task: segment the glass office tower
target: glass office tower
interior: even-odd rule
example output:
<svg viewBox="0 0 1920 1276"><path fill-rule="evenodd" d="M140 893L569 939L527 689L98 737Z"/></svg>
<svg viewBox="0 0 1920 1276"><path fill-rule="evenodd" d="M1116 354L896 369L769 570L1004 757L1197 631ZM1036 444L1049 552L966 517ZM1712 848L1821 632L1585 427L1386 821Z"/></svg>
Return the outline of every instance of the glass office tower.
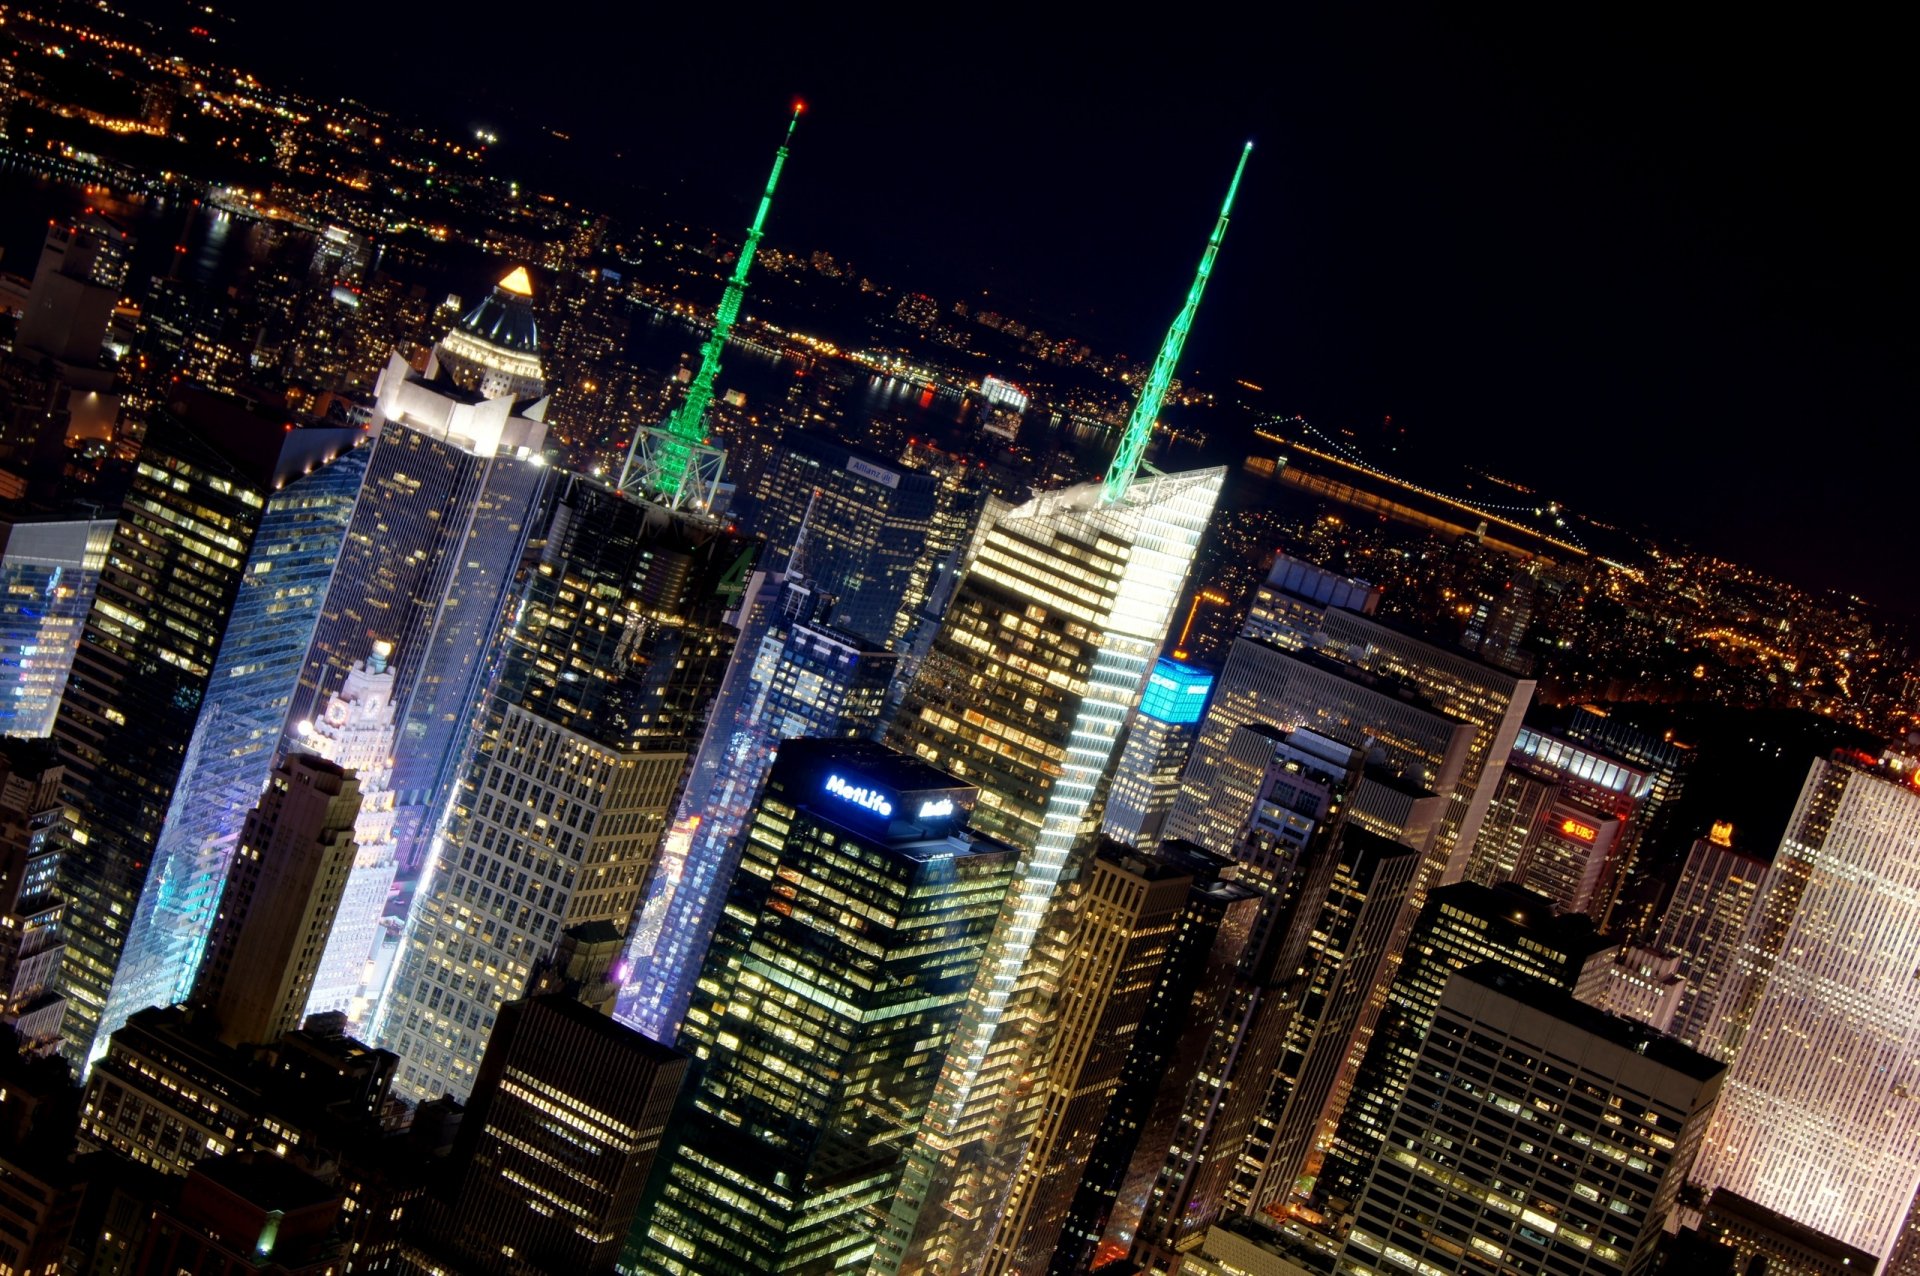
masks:
<svg viewBox="0 0 1920 1276"><path fill-rule="evenodd" d="M802 539L806 574L837 600L832 619L836 626L882 646L891 638L928 542L939 501L940 480L933 474L900 466L885 457L848 447L821 435L794 432L780 442L753 527L768 539L768 562L785 566Z"/></svg>
<svg viewBox="0 0 1920 1276"><path fill-rule="evenodd" d="M52 729L115 524L110 520L64 518L21 522L0 528L0 658L0 734L44 738Z"/></svg>
<svg viewBox="0 0 1920 1276"><path fill-rule="evenodd" d="M698 797L683 798L676 826L689 843L685 856L660 865L655 888L671 892L659 908L651 898L641 924L652 932L636 937L646 954L643 968L635 974L629 1017L649 1034L671 1042L677 1033L741 854L745 823L780 742L791 738L864 737L877 728L886 707L886 692L899 657L862 639L824 624L783 619L770 626L755 651L737 650L735 662L747 682L730 723L715 719L702 751L724 740L719 780Z"/></svg>
<svg viewBox="0 0 1920 1276"><path fill-rule="evenodd" d="M1021 868L970 997L929 1115L910 1159L876 1263L881 1270L971 1266L990 1239L990 1225L1038 1113L1032 1104L1008 1103L1003 1097L1031 1085L1044 1050L1047 1007L1064 955L1043 927L1063 878L1071 878L1097 833L1099 801L1118 759L1119 736L1143 692L1225 476L1217 469L1142 477L1109 503L1098 482L1043 494L1017 506L991 500L968 549L964 577L890 729L887 742L980 788L976 827L1021 849Z"/></svg>
<svg viewBox="0 0 1920 1276"><path fill-rule="evenodd" d="M874 1250L876 1222L891 1197L1014 870L1015 850L966 830L977 791L926 765L865 741L789 740L781 748L755 812L724 928L710 950L681 1042L704 1064L693 1103L668 1134L668 1165L659 1197L635 1228L636 1271L662 1276L766 1276L771 1273L857 1269Z"/></svg>
<svg viewBox="0 0 1920 1276"><path fill-rule="evenodd" d="M370 448L361 447L286 485L269 500L242 576L178 783L158 840L99 1036L100 1045L136 1011L151 1005L168 1006L185 999L192 987L239 832L271 771L293 688L364 477Z"/></svg>
<svg viewBox="0 0 1920 1276"><path fill-rule="evenodd" d="M1214 681L1212 673L1164 655L1157 661L1136 716L1129 727L1103 815L1102 833L1128 845L1150 847L1157 844L1178 794L1180 779L1196 738Z"/></svg>
<svg viewBox="0 0 1920 1276"><path fill-rule="evenodd" d="M468 1093L499 1006L523 993L534 962L549 953L562 927L602 921L623 932L633 916L701 728L733 648L732 599L751 566L754 546L715 522L627 498L582 476L564 475L552 528L513 606L493 687L485 701L449 807L442 848L416 901L385 1004L374 1011L374 1038L402 1057L395 1092L415 1101Z"/></svg>
<svg viewBox="0 0 1920 1276"><path fill-rule="evenodd" d="M52 734L67 765L65 795L82 820L62 858L58 889L66 904L67 944L60 982L69 1002L64 1031L69 1059L83 1063L92 1049L155 858L157 837L174 795L269 499L311 470L321 470L360 440L360 430L296 425L229 399L190 389L151 419Z"/></svg>

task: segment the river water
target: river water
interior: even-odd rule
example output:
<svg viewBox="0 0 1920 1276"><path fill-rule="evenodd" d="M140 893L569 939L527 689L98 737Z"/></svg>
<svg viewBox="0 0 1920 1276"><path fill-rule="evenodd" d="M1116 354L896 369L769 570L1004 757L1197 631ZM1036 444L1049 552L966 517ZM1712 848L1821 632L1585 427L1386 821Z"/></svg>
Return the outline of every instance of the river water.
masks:
<svg viewBox="0 0 1920 1276"><path fill-rule="evenodd" d="M129 289L140 300L150 279L173 272L193 281L220 287L237 279L247 262L274 248L297 252L306 232L245 220L193 200L155 196L125 196L45 178L0 160L0 271L31 277L49 223L96 207L134 233ZM959 396L884 377L859 374L846 404L850 418L883 420L902 427L912 436L937 439L946 447L963 447L973 434L968 403ZM668 377L697 350L704 333L671 316L656 313L636 321L626 354L645 372ZM1067 419L1054 426L1045 411L1030 410L1019 441L1030 449L1070 451L1081 469L1098 473L1111 453L1118 432ZM722 389L739 389L756 408L780 404L804 363L736 345L728 351ZM1229 488L1240 488L1239 463L1245 452L1227 444L1158 440L1148 458L1165 470L1224 463L1234 475ZM450 271L445 283L457 290L458 277Z"/></svg>

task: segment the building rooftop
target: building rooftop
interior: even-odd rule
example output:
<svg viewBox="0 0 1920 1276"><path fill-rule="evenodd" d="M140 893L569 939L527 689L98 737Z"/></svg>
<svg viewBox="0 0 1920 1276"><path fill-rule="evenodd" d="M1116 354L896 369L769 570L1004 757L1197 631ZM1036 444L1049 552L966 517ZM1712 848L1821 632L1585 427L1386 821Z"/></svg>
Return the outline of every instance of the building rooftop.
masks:
<svg viewBox="0 0 1920 1276"><path fill-rule="evenodd" d="M1213 1224L1213 1233L1224 1232L1246 1243L1252 1248L1285 1260L1298 1268L1314 1274L1332 1273L1337 1263L1337 1249L1328 1243L1281 1230L1262 1218L1245 1215L1225 1217ZM1198 1252L1205 1254L1213 1247L1211 1235Z"/></svg>
<svg viewBox="0 0 1920 1276"><path fill-rule="evenodd" d="M1445 716L1439 706L1411 680L1379 672L1308 649L1293 649L1255 636L1242 636L1235 642L1253 644L1294 661L1310 669L1335 676L1360 688L1386 698L1396 699L1440 717ZM1356 618L1371 622L1371 618L1352 613Z"/></svg>
<svg viewBox="0 0 1920 1276"><path fill-rule="evenodd" d="M541 995L528 999L527 1005L555 1016L623 1048L632 1050L662 1062L683 1058L682 1051L661 1043L566 994L555 993Z"/></svg>
<svg viewBox="0 0 1920 1276"><path fill-rule="evenodd" d="M1725 1071L1725 1065L1638 1021L1617 1016L1575 999L1570 992L1501 964L1489 960L1457 972L1453 977L1488 989L1696 1080L1707 1081Z"/></svg>
<svg viewBox="0 0 1920 1276"><path fill-rule="evenodd" d="M838 769L857 769L862 777L898 792L969 789L973 787L920 759L871 741L833 738L821 739L796 738L780 742L779 762L785 770L831 766Z"/></svg>
<svg viewBox="0 0 1920 1276"><path fill-rule="evenodd" d="M523 354L537 354L539 349L538 332L531 304L532 289L528 274L524 266L517 266L499 282L482 302L461 318L457 325L459 329L486 343Z"/></svg>
<svg viewBox="0 0 1920 1276"><path fill-rule="evenodd" d="M1704 1219L1710 1225L1720 1219L1734 1220L1777 1235L1794 1245L1825 1257L1840 1265L1866 1272L1873 1271L1877 1260L1872 1255L1766 1207L1722 1186L1714 1191L1704 1212Z"/></svg>
<svg viewBox="0 0 1920 1276"><path fill-rule="evenodd" d="M338 1192L281 1157L262 1154L232 1154L202 1160L192 1171L264 1211L291 1212L338 1199Z"/></svg>

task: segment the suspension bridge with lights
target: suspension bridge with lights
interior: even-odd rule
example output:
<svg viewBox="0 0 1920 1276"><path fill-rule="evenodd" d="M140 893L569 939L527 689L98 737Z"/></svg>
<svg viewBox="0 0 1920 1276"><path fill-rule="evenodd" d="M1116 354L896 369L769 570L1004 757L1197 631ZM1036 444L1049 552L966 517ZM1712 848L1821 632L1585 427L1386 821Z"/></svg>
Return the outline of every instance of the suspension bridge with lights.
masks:
<svg viewBox="0 0 1920 1276"><path fill-rule="evenodd" d="M1560 503L1544 501L1525 505L1473 500L1443 492L1393 473L1367 460L1356 447L1324 432L1301 417L1268 417L1255 425L1255 436L1281 446L1294 456L1304 456L1434 503L1449 514L1466 515L1579 557L1600 557L1573 529ZM1298 474L1291 463L1281 471L1280 479L1326 495L1386 513L1396 513L1391 500L1379 496L1372 501L1352 499L1341 494L1337 484ZM1417 509L1404 507L1418 521L1445 522ZM1509 549L1523 554L1530 552L1522 545L1507 545Z"/></svg>

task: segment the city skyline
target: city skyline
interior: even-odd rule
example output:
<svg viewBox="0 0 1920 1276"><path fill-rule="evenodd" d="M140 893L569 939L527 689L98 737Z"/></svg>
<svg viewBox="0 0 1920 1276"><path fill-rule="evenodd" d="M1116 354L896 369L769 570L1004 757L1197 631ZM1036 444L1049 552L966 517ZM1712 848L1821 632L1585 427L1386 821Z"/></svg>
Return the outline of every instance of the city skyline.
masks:
<svg viewBox="0 0 1920 1276"><path fill-rule="evenodd" d="M1920 621L1844 591L1903 589L1877 491L1899 481L1894 252L1859 268L1894 228L1860 160L1881 119L1832 128L1878 86L1831 94L1833 25L1795 42L1795 75L1770 74L1774 32L1381 11L1122 29L1079 16L556 13L437 29L360 1L262 18L208 0L0 0L0 409L0 1273L256 1270L297 1276L1231 1276L1509 1276L1513 1273L1920 1275ZM1863 411L1808 461L1805 388ZM1780 575L1789 538L1826 587Z"/></svg>
<svg viewBox="0 0 1920 1276"><path fill-rule="evenodd" d="M683 217L732 237L746 224L782 103L803 96L811 107L769 244L841 254L942 299L990 302L1143 359L1159 336L1149 299L1179 287L1186 267L1155 248L1163 228L1205 216L1220 155L1252 137L1240 262L1211 300L1221 319L1196 338L1183 370L1221 394L1242 378L1266 389L1246 396L1260 412L1305 417L1428 457L1456 453L1585 510L1905 610L1920 572L1899 557L1868 564L1842 552L1865 537L1899 535L1904 466L1847 467L1795 493L1809 517L1784 528L1763 506L1720 495L1775 481L1773 451L1829 427L1911 459L1912 321L1899 303L1920 263L1900 241L1884 154L1896 115L1864 32L1794 33L1754 22L1730 38L1703 20L1597 32L1405 10L1375 24L1326 15L1287 17L1270 46L1179 33L1158 79L1109 75L1131 35L1047 20L824 28L798 17L760 13L726 41L742 93L711 94L695 62L640 55L662 89L635 109L614 66L631 52L703 38L694 17L595 18L606 40L581 42L572 23L526 31L525 61L574 67L540 94L472 98L470 69L491 55L491 32L451 30L453 56L416 66L397 45L324 74L287 52L258 51L307 86L495 132L500 163L608 210ZM1546 421L1562 444L1516 457ZM246 49L273 29L227 37ZM930 88L930 110L901 109Z"/></svg>

